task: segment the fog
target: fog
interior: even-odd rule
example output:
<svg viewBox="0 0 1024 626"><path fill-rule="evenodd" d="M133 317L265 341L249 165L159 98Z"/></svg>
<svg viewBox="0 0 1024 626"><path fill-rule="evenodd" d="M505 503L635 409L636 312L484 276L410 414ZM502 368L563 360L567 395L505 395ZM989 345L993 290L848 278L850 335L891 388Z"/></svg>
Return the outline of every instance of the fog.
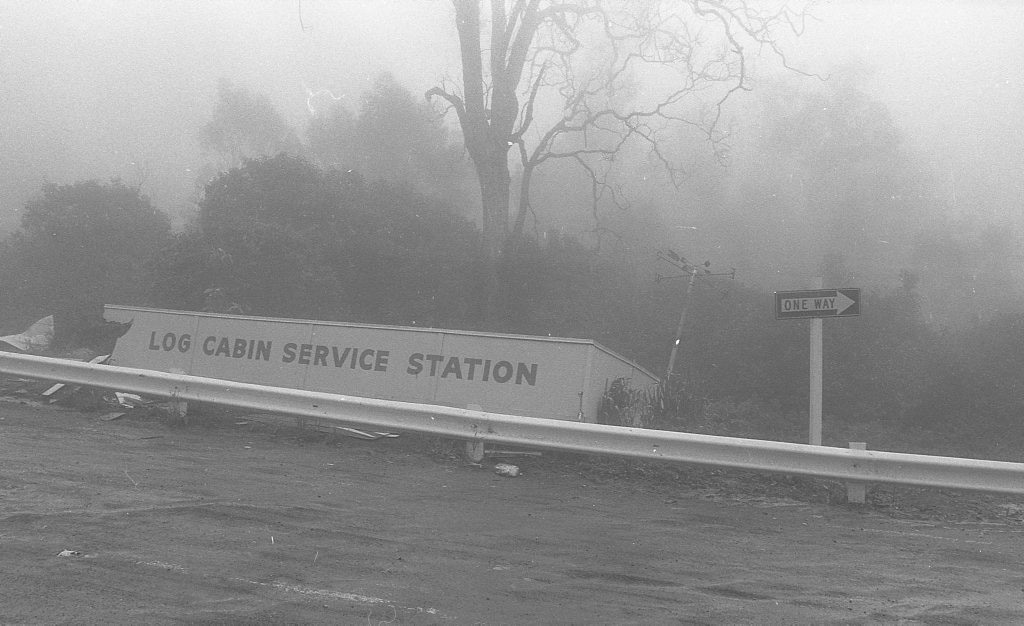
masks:
<svg viewBox="0 0 1024 626"><path fill-rule="evenodd" d="M972 205L990 215L1019 217L1022 195L1021 167L1024 163L1024 124L1020 121L1024 100L1024 25L1024 6L1009 2L894 2L839 3L823 14L829 21L810 28L802 49L812 54L817 45L832 59L856 55L876 71L869 82L873 95L890 108L908 139L950 177L948 183L975 192L986 191L984 198L959 198L965 211Z"/></svg>
<svg viewBox="0 0 1024 626"><path fill-rule="evenodd" d="M1004 575L1019 558L1024 506L993 495L923 489L928 484L1006 491L1016 470L966 459L1024 462L1024 4L1019 0L814 0L798 37L771 7L789 0L503 0L510 22L487 23L502 3L441 0L0 0L0 349L170 372L172 377L132 376L131 392L179 379L168 403L113 391L128 375L87 377L80 363L44 367L67 384L22 379L45 360L5 356L0 395L31 408L3 411L3 534L26 575L14 608L0 607L0 621L43 622L113 611L209 621L452 621L483 613L495 621L650 621L693 614L829 623L839 614L945 621L1021 620L1020 577ZM455 539L408 532L483 511L468 522L484 550L452 550ZM479 36L480 76L463 78L455 8L463 37ZM174 375L186 373L297 388L261 393ZM864 509L841 508L843 464L854 468ZM463 412L435 421L423 404L385 413L381 401L435 402ZM878 551L912 556L905 574L871 571ZM794 447L751 444L752 439L832 445L801 466ZM506 456L526 467L518 485L484 477ZM895 465L875 464L887 450L959 458ZM812 549L795 551L777 531L786 510ZM743 470L674 464L686 447ZM454 565L453 552L477 555L461 579L427 581ZM863 590L814 573L844 560ZM636 428L744 438L744 442L639 434ZM676 533L691 526L716 539L701 553ZM518 26L526 52L489 56ZM310 395L293 422L281 409L311 389L345 396ZM445 493L442 516L424 508L442 480ZM628 494L611 518L589 505ZM728 505L715 525L692 504ZM693 568L693 557L713 553L724 569ZM484 458L483 445L506 439L514 449ZM199 544L175 531L216 525ZM566 427L529 427L533 416L566 420ZM32 457L45 446L65 455L54 464ZM42 411L52 402L75 409L58 420ZM827 292L787 299L777 293L813 287ZM895 518L886 535L864 535L887 516ZM664 557L665 541L687 546L687 555ZM759 476L757 466L811 475ZM389 482L418 493L396 502ZM854 441L872 452L839 456ZM863 555L834 558L847 545Z"/></svg>
<svg viewBox="0 0 1024 626"><path fill-rule="evenodd" d="M45 182L68 183L81 179L118 177L140 188L181 227L193 212L198 197L197 172L206 159L200 150L199 131L212 115L219 78L267 96L300 135L315 109L338 99L356 104L381 72L388 71L416 95L459 72L451 4L437 0L414 0L323 2L304 0L289 2L0 2L0 76L5 94L0 102L4 151L0 159L0 225L7 231L17 226L19 209ZM991 223L1020 223L1024 170L1024 8L1017 2L835 2L817 6L803 36L783 42L790 64L836 81L851 66L861 73L857 85L890 112L907 150L932 176L954 215L976 216ZM721 246L729 231L694 235L693 220L713 221L685 186L678 198L670 188L648 193L661 220L682 233L673 244L711 255L720 250L716 264L744 265ZM743 147L760 142L764 93L758 89L735 98L727 112L734 126L738 156L731 172L716 174L732 189L757 161L743 163ZM757 65L758 85L781 79L813 91L816 80L784 71L767 55ZM551 199L539 226L583 230L576 215L555 209L575 202ZM740 269L752 280L768 281L765 271L749 265ZM771 262L785 268L785 258ZM802 264L794 273L807 274Z"/></svg>
<svg viewBox="0 0 1024 626"><path fill-rule="evenodd" d="M200 129L209 119L215 106L217 81L222 77L268 96L291 123L299 127L307 122L309 94L329 90L337 97L357 100L381 71L392 71L419 94L458 63L445 55L454 45L447 31L448 6L438 2L233 2L215 3L60 2L35 4L0 2L0 74L5 92L1 103L5 151L0 166L3 223L10 228L22 203L46 181L62 183L82 178L118 176L143 188L161 209L177 217L187 213L194 200L194 171L201 162L198 139Z"/></svg>

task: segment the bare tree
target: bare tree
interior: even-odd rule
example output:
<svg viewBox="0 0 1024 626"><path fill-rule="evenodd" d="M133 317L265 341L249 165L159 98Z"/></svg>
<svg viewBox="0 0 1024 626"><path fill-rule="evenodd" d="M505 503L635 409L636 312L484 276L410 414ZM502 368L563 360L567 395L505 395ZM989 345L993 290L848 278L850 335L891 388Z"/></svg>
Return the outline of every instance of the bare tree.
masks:
<svg viewBox="0 0 1024 626"><path fill-rule="evenodd" d="M475 167L481 191L483 237L491 264L487 308L490 323L500 323L499 269L503 256L517 244L532 206L529 189L536 169L549 161L566 160L577 165L589 181L595 215L601 202L624 206L624 199L612 176L616 157L642 149L679 186L685 178L685 168L674 155L670 142L680 140L680 130L696 131L724 159L727 134L722 128L722 105L737 91L749 89L748 67L752 56L766 50L790 67L780 48L780 37L803 32L807 11L734 0L453 0L462 61L461 84L446 82L427 91L427 99L439 99L458 116L467 150ZM515 150L521 170L516 207L512 207L511 151Z"/></svg>

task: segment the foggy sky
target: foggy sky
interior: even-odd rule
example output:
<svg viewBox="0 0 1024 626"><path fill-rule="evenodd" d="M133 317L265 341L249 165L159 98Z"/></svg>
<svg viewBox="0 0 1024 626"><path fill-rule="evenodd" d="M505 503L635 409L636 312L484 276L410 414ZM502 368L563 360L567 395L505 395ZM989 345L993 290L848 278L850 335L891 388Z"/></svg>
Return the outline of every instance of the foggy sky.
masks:
<svg viewBox="0 0 1024 626"><path fill-rule="evenodd" d="M217 80L222 77L269 96L300 134L308 118L309 94L325 89L355 105L381 71L390 71L417 96L446 76L458 76L459 63L450 3L443 0L317 0L212 2L196 0L149 2L127 0L28 2L0 0L0 138L0 229L16 225L18 209L45 182L70 183L80 179L119 176L149 193L158 207L180 220L195 201L194 172L202 162L196 136L214 108ZM787 47L794 62L818 72L857 58L875 70L868 83L874 96L889 106L911 144L948 173L954 185L989 191L985 198L964 198L963 207L987 214L1021 218L1024 181L1024 8L1020 2L964 1L936 2L837 2L818 7L805 35Z"/></svg>

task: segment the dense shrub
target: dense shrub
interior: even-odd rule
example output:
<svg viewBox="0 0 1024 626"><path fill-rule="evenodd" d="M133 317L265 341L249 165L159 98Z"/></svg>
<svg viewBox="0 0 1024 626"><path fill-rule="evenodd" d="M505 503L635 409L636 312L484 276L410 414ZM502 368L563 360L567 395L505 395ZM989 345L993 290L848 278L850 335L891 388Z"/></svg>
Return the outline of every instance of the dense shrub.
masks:
<svg viewBox="0 0 1024 626"><path fill-rule="evenodd" d="M380 183L367 185L355 172L321 169L301 158L283 154L249 161L219 176L207 185L195 226L162 255L155 269L155 296L164 307L213 310L224 305L250 314L400 324L471 326L475 323L473 297L477 280L479 237L471 223L428 198L403 187Z"/></svg>
<svg viewBox="0 0 1024 626"><path fill-rule="evenodd" d="M34 319L50 314L57 316L58 330L79 324L83 318L100 315L102 303L147 304L151 286L146 268L150 259L171 241L170 222L139 190L116 179L106 183L91 180L65 185L47 184L39 195L27 203L22 216L21 229L6 241L0 253L0 287L4 296L1 305L5 323L22 326Z"/></svg>

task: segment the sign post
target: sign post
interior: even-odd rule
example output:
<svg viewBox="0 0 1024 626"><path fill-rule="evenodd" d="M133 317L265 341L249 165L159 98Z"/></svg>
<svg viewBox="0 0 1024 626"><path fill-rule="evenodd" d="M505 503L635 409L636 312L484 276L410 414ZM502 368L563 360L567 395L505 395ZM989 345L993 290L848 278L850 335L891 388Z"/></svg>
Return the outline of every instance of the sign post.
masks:
<svg viewBox="0 0 1024 626"><path fill-rule="evenodd" d="M809 376L810 382L809 405L809 445L821 445L822 423L823 354L823 329L822 318L811 318L810 323L810 339Z"/></svg>
<svg viewBox="0 0 1024 626"><path fill-rule="evenodd" d="M814 445L821 445L822 422L822 399L823 373L822 341L823 331L822 322L824 318L855 316L860 314L860 288L821 289L821 278L816 281L818 289L775 293L775 311L777 319L810 319L809 398L809 444Z"/></svg>

